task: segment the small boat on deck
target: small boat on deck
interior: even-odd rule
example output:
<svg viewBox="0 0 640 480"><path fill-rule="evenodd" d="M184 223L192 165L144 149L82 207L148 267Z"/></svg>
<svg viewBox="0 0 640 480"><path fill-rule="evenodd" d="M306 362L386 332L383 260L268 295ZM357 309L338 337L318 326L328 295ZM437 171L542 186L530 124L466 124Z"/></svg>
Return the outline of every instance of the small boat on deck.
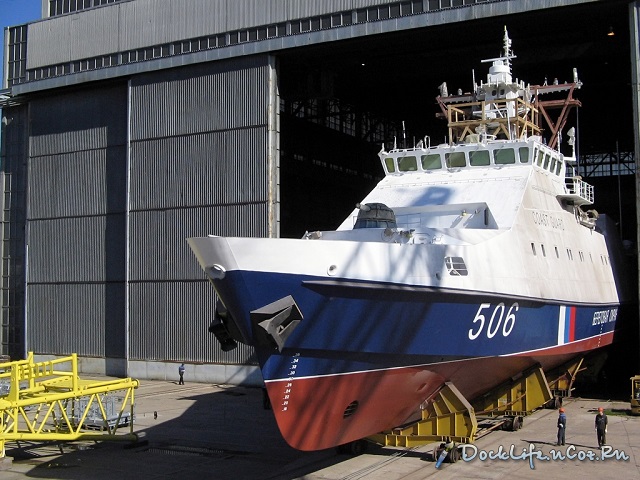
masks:
<svg viewBox="0 0 640 480"><path fill-rule="evenodd" d="M292 448L316 450L342 445L405 423L449 381L470 400L536 364L547 370L612 342L620 303L606 238L598 226L597 213L588 207L594 203L594 189L576 174L575 129L566 131L570 153L562 154L561 139L571 108L580 104L572 95L581 85L574 69L572 82L533 86L512 80L512 44L505 29L503 55L491 59L488 76L468 94L448 95L443 84L437 100L448 123L449 142L432 146L427 136L411 148L383 148L378 154L385 176L335 231L311 231L299 239L222 237L214 235L187 240L220 299L215 329L227 336L254 347L279 429ZM560 117L544 129L542 125L556 107L563 107Z"/></svg>

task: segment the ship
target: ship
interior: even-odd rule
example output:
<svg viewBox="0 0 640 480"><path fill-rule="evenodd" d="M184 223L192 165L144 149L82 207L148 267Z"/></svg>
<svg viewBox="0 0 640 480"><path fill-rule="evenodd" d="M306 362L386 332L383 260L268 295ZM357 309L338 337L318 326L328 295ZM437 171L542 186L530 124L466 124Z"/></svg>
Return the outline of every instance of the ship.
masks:
<svg viewBox="0 0 640 480"><path fill-rule="evenodd" d="M210 235L186 239L219 297L211 329L227 349L237 341L253 346L279 430L289 445L306 452L340 446L406 423L446 384L453 384L466 399L475 399L504 381L538 364L545 372L574 358L612 343L620 304L612 260L594 205L594 189L577 174L575 127L566 129L570 111L581 104L573 95L582 85L574 68L572 81L528 85L512 78L512 43L505 28L500 56L490 59L486 81L473 82L473 92L449 95L444 82L436 99L448 127L448 141L434 146L426 136L412 146L385 145L378 154L384 176L335 231L307 231L302 238L247 238ZM548 113L561 110L554 121Z"/></svg>

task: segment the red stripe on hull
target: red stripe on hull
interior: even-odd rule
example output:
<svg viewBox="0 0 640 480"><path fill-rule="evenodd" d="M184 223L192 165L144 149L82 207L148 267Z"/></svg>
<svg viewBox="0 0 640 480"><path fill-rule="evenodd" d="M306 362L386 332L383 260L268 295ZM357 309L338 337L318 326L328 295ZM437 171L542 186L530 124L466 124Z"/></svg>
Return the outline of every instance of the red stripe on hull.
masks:
<svg viewBox="0 0 640 480"><path fill-rule="evenodd" d="M550 367L546 365L549 361L544 359L549 356L584 353L588 351L606 346L611 344L613 340L614 332L609 332L598 336L579 341L573 342L569 344L562 345L520 354L515 356L542 356L540 362L545 369Z"/></svg>
<svg viewBox="0 0 640 480"><path fill-rule="evenodd" d="M294 448L307 451L330 448L363 438L400 425L413 418L418 411L421 403L432 398L445 381L451 381L467 399L472 399L488 391L505 380L537 364L546 370L562 364L580 353L610 344L613 338L613 332L578 342L514 356L481 358L413 367L267 382L266 386L279 429L287 443Z"/></svg>

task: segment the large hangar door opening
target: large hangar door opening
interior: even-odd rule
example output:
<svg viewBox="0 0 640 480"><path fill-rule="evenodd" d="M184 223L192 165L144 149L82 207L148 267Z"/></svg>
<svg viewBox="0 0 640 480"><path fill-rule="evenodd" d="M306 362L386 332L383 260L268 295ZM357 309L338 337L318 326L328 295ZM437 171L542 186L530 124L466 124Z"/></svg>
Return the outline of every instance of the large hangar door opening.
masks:
<svg viewBox="0 0 640 480"><path fill-rule="evenodd" d="M500 52L504 26L508 29L516 57L513 64L513 76L534 84L570 81L575 67L584 85L576 95L584 106L579 111L579 153L584 156L616 151L633 152L633 139L630 78L628 9L627 2L615 1L541 10L528 13L442 25L396 33L387 33L319 46L300 48L280 54L281 137L281 237L301 237L306 230L335 229L383 173L376 154L383 142L392 147L395 136L400 147L405 136L408 144L429 134L432 145L446 141L446 122L436 118L438 86L446 81L450 92L471 91L474 77L477 83L485 79L488 66L475 59L496 57ZM616 195L610 195L604 187L596 199L596 208L625 218L625 237L635 239L635 215L632 189L622 197L630 199L619 212ZM590 178L590 172L585 166L579 174ZM402 121L407 129L403 135Z"/></svg>

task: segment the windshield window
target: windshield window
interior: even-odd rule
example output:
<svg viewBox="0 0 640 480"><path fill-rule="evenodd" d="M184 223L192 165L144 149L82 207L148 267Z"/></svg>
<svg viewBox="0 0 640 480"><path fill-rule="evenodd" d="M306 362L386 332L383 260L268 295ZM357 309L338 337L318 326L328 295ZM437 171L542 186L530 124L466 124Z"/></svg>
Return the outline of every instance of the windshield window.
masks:
<svg viewBox="0 0 640 480"><path fill-rule="evenodd" d="M440 154L431 154L427 155L422 155L421 160L423 170L433 170L442 168L442 164Z"/></svg>
<svg viewBox="0 0 640 480"><path fill-rule="evenodd" d="M455 152L453 153L447 153L445 156L447 168L452 168L465 167L466 165L465 155L464 152Z"/></svg>
<svg viewBox="0 0 640 480"><path fill-rule="evenodd" d="M515 151L511 148L502 148L502 149L495 151L495 164L511 164L515 163Z"/></svg>
<svg viewBox="0 0 640 480"><path fill-rule="evenodd" d="M407 156L405 157L398 158L398 167L399 171L405 172L410 171L417 171L417 161L415 156Z"/></svg>
<svg viewBox="0 0 640 480"><path fill-rule="evenodd" d="M470 165L473 166L483 166L490 165L490 154L488 150L480 150L474 151L469 153Z"/></svg>

